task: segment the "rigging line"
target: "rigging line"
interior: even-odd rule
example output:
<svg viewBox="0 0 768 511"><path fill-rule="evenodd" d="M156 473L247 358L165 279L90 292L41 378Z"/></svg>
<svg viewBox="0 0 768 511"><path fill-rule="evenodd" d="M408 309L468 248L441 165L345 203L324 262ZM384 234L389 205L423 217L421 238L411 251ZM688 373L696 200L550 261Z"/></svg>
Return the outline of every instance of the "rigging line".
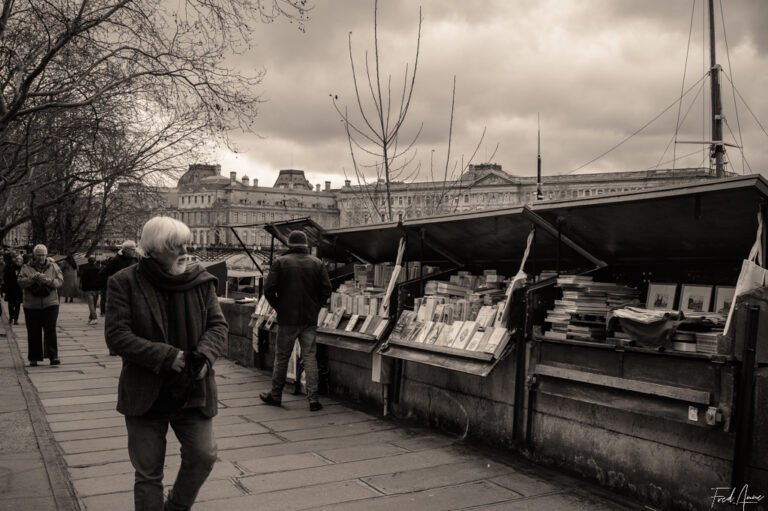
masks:
<svg viewBox="0 0 768 511"><path fill-rule="evenodd" d="M679 157L677 157L677 160L683 160L683 159L698 153L701 150L697 148L693 151L689 153L682 155ZM654 170L658 167L658 165L664 164L665 165L670 163L674 163L674 161L672 160L666 160L668 161L660 162L655 166L649 167L643 170L647 171Z"/></svg>
<svg viewBox="0 0 768 511"><path fill-rule="evenodd" d="M686 122L685 121L691 112L698 98L699 94L701 94L704 89L704 82L698 89L691 103L687 109L685 114L682 119L682 122ZM676 149L677 141L676 132L670 139L661 156L655 168L662 164L662 160L666 154L670 146L674 141ZM673 150L673 158L675 157L675 153Z"/></svg>
<svg viewBox="0 0 768 511"><path fill-rule="evenodd" d="M742 158L742 162L746 164L750 171L750 173L754 173L745 156L743 146L739 145L738 148ZM724 119L724 123L727 127L728 131L735 141L736 137L727 120L728 119ZM744 175L744 169L742 166L742 175Z"/></svg>
<svg viewBox="0 0 768 511"><path fill-rule="evenodd" d="M733 89L744 104L747 109L753 117L765 135L768 136L768 132L762 124L758 118L744 98L734 84L731 78L727 73L723 73L726 77L731 85Z"/></svg>
<svg viewBox="0 0 768 511"><path fill-rule="evenodd" d="M565 175L573 173L581 169L603 157L622 145L647 127L668 111L679 101L710 74L706 72L699 80L686 90L682 96L674 101L661 112L636 131L600 155L594 158L588 162L576 168L561 175Z"/></svg>
<svg viewBox="0 0 768 511"><path fill-rule="evenodd" d="M726 28L724 17L724 13L722 5L722 0L720 0L719 3L721 15L720 17L722 26L728 64L730 73L733 74L733 69L731 61ZM731 88L733 97L734 107L737 123L737 129L739 136L738 138L739 144L743 149L743 143L739 111L733 87ZM742 174L744 170L744 155L743 150L741 150L742 160Z"/></svg>
<svg viewBox="0 0 768 511"><path fill-rule="evenodd" d="M696 0L692 0L692 9L689 30L688 40L685 59L684 69L680 92L681 94L680 100L678 104L678 111L674 137L676 142L679 131L680 123L680 117L682 105L682 94L684 89L687 72L687 68L690 51L693 25L695 12ZM674 165L676 153L676 144L673 148L673 168L674 170ZM664 154L662 154L660 160L663 158ZM657 167L661 164L658 162ZM664 152L666 154L666 148Z"/></svg>

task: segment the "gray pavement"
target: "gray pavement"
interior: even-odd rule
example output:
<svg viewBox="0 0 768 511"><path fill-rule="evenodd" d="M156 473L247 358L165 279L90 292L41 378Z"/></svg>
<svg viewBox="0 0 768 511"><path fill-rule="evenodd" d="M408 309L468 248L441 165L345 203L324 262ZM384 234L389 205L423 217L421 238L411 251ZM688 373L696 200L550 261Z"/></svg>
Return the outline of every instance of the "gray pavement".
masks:
<svg viewBox="0 0 768 511"><path fill-rule="evenodd" d="M323 411L310 413L304 397L285 394L283 409L262 405L257 394L269 388L269 374L221 360L216 364L220 411L214 422L219 448L219 460L200 494L194 510L388 510L598 510L639 509L593 486L527 462L505 453L490 454L438 432L404 425L359 410L326 397ZM126 433L122 417L115 409L120 360L107 354L102 325L88 326L85 303L62 304L58 325L61 366L26 366L26 332L23 322L11 328L4 322L0 329L8 333L0 339L0 510L66 510L111 511L132 509L132 470L126 448ZM169 436L165 484L171 485L179 464L178 443Z"/></svg>

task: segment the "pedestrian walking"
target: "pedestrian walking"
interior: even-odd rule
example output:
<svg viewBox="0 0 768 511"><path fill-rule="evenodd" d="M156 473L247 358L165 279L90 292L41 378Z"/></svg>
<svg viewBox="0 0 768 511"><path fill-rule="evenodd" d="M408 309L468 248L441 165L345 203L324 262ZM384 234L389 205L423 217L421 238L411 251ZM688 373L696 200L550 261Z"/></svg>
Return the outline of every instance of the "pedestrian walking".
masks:
<svg viewBox="0 0 768 511"><path fill-rule="evenodd" d="M88 304L89 314L88 325L94 325L98 323L97 308L97 302L100 290L100 268L96 265L96 255L89 255L87 263L80 268L80 288L84 295Z"/></svg>
<svg viewBox="0 0 768 511"><path fill-rule="evenodd" d="M123 365L119 381L117 410L125 415L129 456L135 470L134 489L135 510L190 510L218 455L211 421L217 412L217 394L213 365L226 346L228 326L216 296L216 278L198 264L186 268L186 246L193 241L191 232L185 224L169 217L154 217L144 225L139 244L140 262L118 272L109 279L105 335L109 349L122 357ZM180 442L181 464L173 487L164 505L163 478L167 431L170 425Z"/></svg>
<svg viewBox="0 0 768 511"><path fill-rule="evenodd" d="M104 265L100 276L102 288L101 301L101 312L103 316L106 310L108 298L108 282L111 277L119 271L132 265L136 264L137 260L136 255L136 243L132 240L127 240L122 243L121 248L116 255L109 259ZM118 355L110 348L108 353L112 356Z"/></svg>
<svg viewBox="0 0 768 511"><path fill-rule="evenodd" d="M53 259L48 257L48 251L46 245L40 244L34 247L32 258L27 264L23 265L18 275L18 283L23 291L23 303L28 339L28 358L31 366L35 366L45 358L49 359L51 365L59 365L56 328L59 309L59 299L57 290L63 285L63 276L60 269Z"/></svg>
<svg viewBox="0 0 768 511"><path fill-rule="evenodd" d="M18 281L19 274L24 263L22 255L18 255L9 261L7 259L3 274L3 294L8 305L9 324L13 324L18 325L19 314L23 297L23 293Z"/></svg>
<svg viewBox="0 0 768 511"><path fill-rule="evenodd" d="M310 254L306 235L301 231L291 231L288 240L288 252L276 260L271 267L265 287L265 296L277 313L278 330L272 380L272 391L260 394L260 400L269 405L280 406L287 373L288 364L295 341L299 340L306 378L306 389L310 411L316 411L322 408L318 398L318 369L316 357L316 327L319 310L331 295L331 286L328 274L322 262Z"/></svg>
<svg viewBox="0 0 768 511"><path fill-rule="evenodd" d="M63 276L63 284L59 292L61 298L64 298L65 303L73 303L74 299L77 295L78 286L77 277L77 273L78 267L73 256L72 255L68 255L60 266Z"/></svg>
<svg viewBox="0 0 768 511"><path fill-rule="evenodd" d="M138 262L136 255L136 243L132 240L125 240L122 244L121 248L116 255L109 259L104 265L102 269L102 274L103 288L105 292L102 297L101 308L102 315L105 312L106 302L108 298L108 282L109 278L119 271Z"/></svg>

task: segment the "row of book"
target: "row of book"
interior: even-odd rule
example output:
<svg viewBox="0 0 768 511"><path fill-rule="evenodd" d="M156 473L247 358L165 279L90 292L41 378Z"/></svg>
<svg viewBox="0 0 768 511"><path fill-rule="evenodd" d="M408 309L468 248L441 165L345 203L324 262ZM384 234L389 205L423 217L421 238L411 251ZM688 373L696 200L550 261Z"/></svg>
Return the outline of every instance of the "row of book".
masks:
<svg viewBox="0 0 768 511"><path fill-rule="evenodd" d="M388 325L388 318L379 316L374 314L365 315L353 314L347 314L342 310L330 311L327 307L322 307L318 316L317 326L333 330L339 330L345 332L350 332L371 335L379 339Z"/></svg>
<svg viewBox="0 0 768 511"><path fill-rule="evenodd" d="M362 289L367 287L386 288L394 271L395 265L389 262L377 264L355 264L353 268L355 286ZM419 262L410 262L404 266L398 276L398 282L402 282L418 278L423 275L429 275L439 270L437 266L423 265Z"/></svg>
<svg viewBox="0 0 768 511"><path fill-rule="evenodd" d="M562 289L561 298L554 301L554 308L548 311L544 321L551 326L544 333L544 337L558 340L605 341L607 334L606 328L607 324L606 317L611 309L625 305L639 305L639 290L618 283L597 282L590 276L569 276L558 277L555 287Z"/></svg>
<svg viewBox="0 0 768 511"><path fill-rule="evenodd" d="M384 293L384 289L371 287L367 288L360 288L355 285L353 281L346 281L339 286L338 289L331 294L330 304L329 308L331 312L338 311L344 311L352 314L365 315L376 315L379 311Z"/></svg>
<svg viewBox="0 0 768 511"><path fill-rule="evenodd" d="M429 320L425 322L419 321L414 311L403 311L389 337L390 342L408 342L447 347L463 350L480 352L495 353L503 341L507 340L509 336L507 328L482 325L477 321L456 321L450 324Z"/></svg>

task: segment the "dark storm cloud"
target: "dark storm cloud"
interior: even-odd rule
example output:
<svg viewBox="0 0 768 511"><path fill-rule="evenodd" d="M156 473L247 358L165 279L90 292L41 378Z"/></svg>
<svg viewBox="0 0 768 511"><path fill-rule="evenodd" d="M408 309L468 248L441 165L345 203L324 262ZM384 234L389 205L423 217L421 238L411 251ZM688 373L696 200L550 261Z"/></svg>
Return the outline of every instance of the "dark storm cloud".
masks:
<svg viewBox="0 0 768 511"><path fill-rule="evenodd" d="M493 159L514 174L531 174L535 171L537 113L541 114L543 156L549 173L570 172L623 140L674 102L681 90L693 2L597 0L585 1L426 1L422 3L423 23L418 75L406 129L410 134L424 125L416 150L425 168L434 149L435 160L445 160L453 76L457 79L452 155L458 161L469 158L485 127L487 136L474 162L489 158L497 143L500 147ZM235 164L245 173L275 175L278 168L303 168L322 179L332 175L336 186L353 168L343 128L328 95L339 95L339 106L356 109L348 52L348 34L352 32L353 50L359 78L363 79L364 51L373 52L373 0L330 0L316 3L303 33L286 22L255 26L254 49L232 59L240 69L266 68L267 74L259 92L265 100L255 125L261 139L240 133L234 136L243 152L235 160L221 153L222 165ZM768 102L763 92L768 86L768 2L761 0L724 1L728 54L724 44L721 24L718 18L718 59L764 126L768 126ZM418 3L386 0L379 3L379 35L383 76L392 75L394 97L399 94L405 65L413 62L418 21ZM584 170L641 170L698 148L679 145L665 150L675 132L679 109L675 105L642 133ZM723 87L726 118L735 138L743 138L746 156L754 171L768 171L768 156L761 152L766 136L739 99L737 119L730 87ZM708 108L707 90L692 89L679 114L683 119L692 100L694 105L681 128L678 139L697 140L710 137L702 107ZM706 73L709 59L703 52L702 1L697 2L685 87L690 87ZM699 152L675 164L679 167L700 165ZM741 159L735 149L730 159L741 167ZM360 84L368 102L366 82Z"/></svg>

